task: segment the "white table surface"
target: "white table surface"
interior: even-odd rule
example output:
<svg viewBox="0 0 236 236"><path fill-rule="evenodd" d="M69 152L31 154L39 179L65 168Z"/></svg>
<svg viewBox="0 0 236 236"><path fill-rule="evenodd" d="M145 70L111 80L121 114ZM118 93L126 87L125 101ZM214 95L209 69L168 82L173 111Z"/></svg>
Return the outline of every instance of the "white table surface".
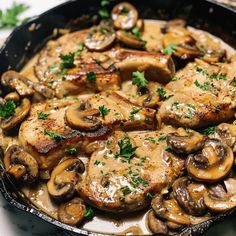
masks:
<svg viewBox="0 0 236 236"><path fill-rule="evenodd" d="M0 194L0 236L44 236L55 235L58 230L55 226L51 225L36 217L30 214L20 211L9 205ZM23 2L31 7L23 14L22 13L22 18L33 16L39 14L52 7L66 1L64 0L20 0L22 1L17 0L16 2ZM224 222L217 225L204 235L208 236L236 236L236 217L232 217ZM11 5L14 0L0 0L0 9L5 9ZM7 30L0 30L0 41L7 37L11 31Z"/></svg>

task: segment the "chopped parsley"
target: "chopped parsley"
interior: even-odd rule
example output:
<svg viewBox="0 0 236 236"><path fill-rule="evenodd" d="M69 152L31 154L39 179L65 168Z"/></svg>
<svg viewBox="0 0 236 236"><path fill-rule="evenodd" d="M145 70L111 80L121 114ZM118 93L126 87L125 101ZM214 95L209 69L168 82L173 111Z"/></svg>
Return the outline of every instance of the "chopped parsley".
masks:
<svg viewBox="0 0 236 236"><path fill-rule="evenodd" d="M163 49L163 53L166 55L172 55L175 51L177 49L177 45L175 44L169 44L168 46Z"/></svg>
<svg viewBox="0 0 236 236"><path fill-rule="evenodd" d="M210 75L210 78L214 80L219 80L217 81L222 80L227 80L227 78L225 74L220 74L214 73Z"/></svg>
<svg viewBox="0 0 236 236"><path fill-rule="evenodd" d="M100 163L100 161L96 160L95 159L94 165L99 165Z"/></svg>
<svg viewBox="0 0 236 236"><path fill-rule="evenodd" d="M95 82L96 80L96 74L93 72L89 72L88 74L87 72L87 76L86 79L91 82Z"/></svg>
<svg viewBox="0 0 236 236"><path fill-rule="evenodd" d="M153 143L156 143L156 140L152 137L148 137L146 138L145 139L145 140Z"/></svg>
<svg viewBox="0 0 236 236"><path fill-rule="evenodd" d="M109 18L110 15L109 14L108 10L104 8L103 8L99 10L98 13L99 14L101 18Z"/></svg>
<svg viewBox="0 0 236 236"><path fill-rule="evenodd" d="M199 80L195 80L194 84L202 90L204 91L208 91L212 90L213 85L208 82L203 82L205 83L201 84L197 81Z"/></svg>
<svg viewBox="0 0 236 236"><path fill-rule="evenodd" d="M56 64L51 64L53 65L49 66L48 65L47 72L50 72L56 68L57 68L58 65Z"/></svg>
<svg viewBox="0 0 236 236"><path fill-rule="evenodd" d="M124 6L123 6L121 10L122 13L126 15L129 13L129 9Z"/></svg>
<svg viewBox="0 0 236 236"><path fill-rule="evenodd" d="M75 53L71 53L71 52L67 54L62 55L64 54L61 54L60 57L61 61L60 68L60 69L71 68L75 67L74 61Z"/></svg>
<svg viewBox="0 0 236 236"><path fill-rule="evenodd" d="M172 78L172 81L177 81L181 78L175 76Z"/></svg>
<svg viewBox="0 0 236 236"><path fill-rule="evenodd" d="M19 15L26 11L26 10L30 7L22 3L18 3L14 2L13 3L10 8L6 9L6 10L4 13L1 9L0 12L0 29L5 28L13 28L21 22L23 21L19 19Z"/></svg>
<svg viewBox="0 0 236 236"><path fill-rule="evenodd" d="M199 67L196 67L196 71L203 74L203 75L208 77L209 75L207 71Z"/></svg>
<svg viewBox="0 0 236 236"><path fill-rule="evenodd" d="M167 100L172 97L175 96L171 94L171 95L166 96L166 91L162 88L157 88L156 92L159 94L161 100Z"/></svg>
<svg viewBox="0 0 236 236"><path fill-rule="evenodd" d="M82 52L84 48L84 44L85 43L81 42L78 44L77 51L75 53L76 56L81 56L81 52Z"/></svg>
<svg viewBox="0 0 236 236"><path fill-rule="evenodd" d="M153 198L153 196L149 191L146 195L149 200L152 200Z"/></svg>
<svg viewBox="0 0 236 236"><path fill-rule="evenodd" d="M213 127L209 127L203 130L202 133L205 135L211 135L215 133L216 131L216 126L211 126Z"/></svg>
<svg viewBox="0 0 236 236"><path fill-rule="evenodd" d="M165 141L167 139L166 135L161 135L158 140L160 142Z"/></svg>
<svg viewBox="0 0 236 236"><path fill-rule="evenodd" d="M234 77L232 81L232 84L235 88L236 86L236 77Z"/></svg>
<svg viewBox="0 0 236 236"><path fill-rule="evenodd" d="M7 101L2 105L4 106L0 107L0 117L4 118L8 118L13 115L14 115L16 107L16 105L14 101Z"/></svg>
<svg viewBox="0 0 236 236"><path fill-rule="evenodd" d="M85 217L90 219L94 217L94 213L93 209L89 207L89 208L86 209L86 211L84 215Z"/></svg>
<svg viewBox="0 0 236 236"><path fill-rule="evenodd" d="M53 140L57 142L61 141L65 139L65 136L62 135L56 132L55 132L45 129L44 131L44 135L47 135L48 136Z"/></svg>
<svg viewBox="0 0 236 236"><path fill-rule="evenodd" d="M142 37L141 36L141 32L139 28L138 27L134 27L136 28L133 28L131 32L132 32L132 34L138 38Z"/></svg>
<svg viewBox="0 0 236 236"><path fill-rule="evenodd" d="M103 104L102 106L99 106L99 110L101 114L103 119L104 119L106 115L110 112L110 109L106 108Z"/></svg>
<svg viewBox="0 0 236 236"><path fill-rule="evenodd" d="M142 108L139 108L133 107L130 113L130 117L129 115L130 120L134 121L135 120L134 115L139 112Z"/></svg>
<svg viewBox="0 0 236 236"><path fill-rule="evenodd" d="M71 155L76 155L77 153L77 149L75 148L70 148L69 150L68 148L68 153Z"/></svg>
<svg viewBox="0 0 236 236"><path fill-rule="evenodd" d="M127 186L123 188L122 191L124 195L127 195L131 193L131 191L129 187Z"/></svg>
<svg viewBox="0 0 236 236"><path fill-rule="evenodd" d="M107 6L110 4L109 0L101 0L101 6L104 6L102 7Z"/></svg>
<svg viewBox="0 0 236 236"><path fill-rule="evenodd" d="M124 157L127 161L129 164L131 159L135 154L135 150L138 148L136 146L132 146L130 139L128 136L125 136L124 138L119 141L118 140L118 144L120 151L118 154L119 156Z"/></svg>
<svg viewBox="0 0 236 236"><path fill-rule="evenodd" d="M135 71L137 72L133 72L132 77L132 83L133 85L137 85L139 88L144 87L148 84L148 82L145 78L144 72Z"/></svg>
<svg viewBox="0 0 236 236"><path fill-rule="evenodd" d="M48 119L49 114L47 114L42 112L38 112L37 115L39 120L40 119L44 120Z"/></svg>
<svg viewBox="0 0 236 236"><path fill-rule="evenodd" d="M121 203L125 203L125 198L124 197L120 197L119 200Z"/></svg>

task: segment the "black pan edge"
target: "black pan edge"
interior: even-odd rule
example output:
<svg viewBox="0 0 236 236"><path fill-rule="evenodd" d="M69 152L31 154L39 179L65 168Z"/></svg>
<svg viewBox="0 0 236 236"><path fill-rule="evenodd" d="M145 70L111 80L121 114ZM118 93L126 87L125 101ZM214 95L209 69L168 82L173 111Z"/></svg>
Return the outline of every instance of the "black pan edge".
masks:
<svg viewBox="0 0 236 236"><path fill-rule="evenodd" d="M51 38L52 34L54 28L61 28L66 27L70 18L76 18L76 15L85 14L89 11L90 16L93 16L97 11L99 5L99 1L91 0L71 0L55 7L45 12L38 16L33 17L30 21L19 26L12 32L3 45L0 50L0 58L1 64L0 71L0 75L9 68L20 70L25 63L40 49L47 39ZM226 42L232 45L236 45L236 10L220 3L216 3L212 0L146 0L144 6L141 1L131 1L141 9L141 17L156 19L166 19L176 17L182 17L186 18L189 24L197 28L201 28L209 31L217 36L221 36ZM0 190L3 196L9 204L23 211L28 212L62 229L66 230L62 235L81 235L98 236L105 235L91 232L66 225L54 219L37 209L25 199L22 195L17 193L17 188L9 179L2 167L2 162L0 159ZM204 222L185 229L176 235L183 236L196 236L204 234L210 227L226 218L235 214L235 209ZM221 13L225 17L222 27L226 32L222 33L217 20ZM38 29L31 32L27 29L33 24L38 25ZM214 23L216 27L212 27L212 25L208 24L208 20ZM209 9L214 9L213 14L209 13ZM82 28L88 26L91 22L86 23ZM75 5L80 10L73 9ZM46 29L40 26L47 25ZM207 24L203 21L207 19ZM27 45L30 40L31 44Z"/></svg>

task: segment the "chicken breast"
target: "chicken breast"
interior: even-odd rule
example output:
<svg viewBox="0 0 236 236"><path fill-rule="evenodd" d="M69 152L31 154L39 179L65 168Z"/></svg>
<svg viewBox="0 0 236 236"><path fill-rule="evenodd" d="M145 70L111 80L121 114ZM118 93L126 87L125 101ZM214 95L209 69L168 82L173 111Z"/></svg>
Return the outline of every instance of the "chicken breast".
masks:
<svg viewBox="0 0 236 236"><path fill-rule="evenodd" d="M43 103L35 104L29 117L21 126L19 132L19 139L24 149L33 155L37 160L41 169L50 169L56 165L60 160L63 157L68 154L68 149L74 147L83 151L84 147L83 144L87 145L90 141L104 139L112 129L138 130L143 129L154 129L155 123L155 110L137 106L117 93L110 91L100 94L96 94L87 98L82 98L80 102L76 99L62 100L56 101L54 100ZM104 106L109 110L109 112L106 117L102 118L102 114L97 118L101 120L102 124L99 128L92 132L85 132L82 130L74 130L68 125L65 119L65 115L66 111L71 104L82 104L87 103L91 104L92 108L99 109L99 107ZM39 119L38 114L41 112L48 115L47 119Z"/></svg>
<svg viewBox="0 0 236 236"><path fill-rule="evenodd" d="M165 88L169 95L168 98L163 101L158 112L158 115L164 123L179 126L194 128L199 128L220 123L221 122L226 122L233 118L235 112L236 100L235 87L236 63L226 64L209 64L198 59L194 62L189 64L183 69L177 72L174 81L167 84Z"/></svg>
<svg viewBox="0 0 236 236"><path fill-rule="evenodd" d="M105 211L118 212L128 212L137 211L146 207L150 201L149 195L157 193L163 192L169 188L173 182L181 173L182 168L184 164L184 160L171 153L167 147L165 139L167 134L176 130L171 127L167 127L161 131L137 133L137 132L126 134L118 131L106 141L105 146L94 152L92 155L87 168L87 174L84 181L80 182L77 189L81 197L86 201L96 207Z"/></svg>

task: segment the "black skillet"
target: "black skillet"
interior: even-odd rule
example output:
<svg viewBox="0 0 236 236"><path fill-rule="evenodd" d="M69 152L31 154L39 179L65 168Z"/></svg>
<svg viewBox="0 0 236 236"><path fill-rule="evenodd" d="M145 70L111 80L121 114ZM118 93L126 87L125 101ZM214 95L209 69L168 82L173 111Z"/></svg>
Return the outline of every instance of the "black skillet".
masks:
<svg viewBox="0 0 236 236"><path fill-rule="evenodd" d="M35 53L37 53L47 40L59 36L52 33L55 28L68 28L72 30L85 28L90 26L98 20L96 16L99 8L100 1L94 0L71 0L52 9L32 19L28 22L16 28L6 41L0 50L0 75L9 68L20 70ZM231 46L236 47L236 11L224 5L215 3L211 0L144 0L132 1L128 1L134 4L140 13L141 18L165 20L173 18L184 18L188 24L197 28L203 29L215 35L220 37ZM5 172L0 159L0 191L9 204L37 216L42 219L66 231L59 235L101 235L96 233L90 232L66 225L50 217L31 204L10 180ZM213 225L236 213L236 209L221 215L200 224L186 228L177 235L190 236L202 235Z"/></svg>

